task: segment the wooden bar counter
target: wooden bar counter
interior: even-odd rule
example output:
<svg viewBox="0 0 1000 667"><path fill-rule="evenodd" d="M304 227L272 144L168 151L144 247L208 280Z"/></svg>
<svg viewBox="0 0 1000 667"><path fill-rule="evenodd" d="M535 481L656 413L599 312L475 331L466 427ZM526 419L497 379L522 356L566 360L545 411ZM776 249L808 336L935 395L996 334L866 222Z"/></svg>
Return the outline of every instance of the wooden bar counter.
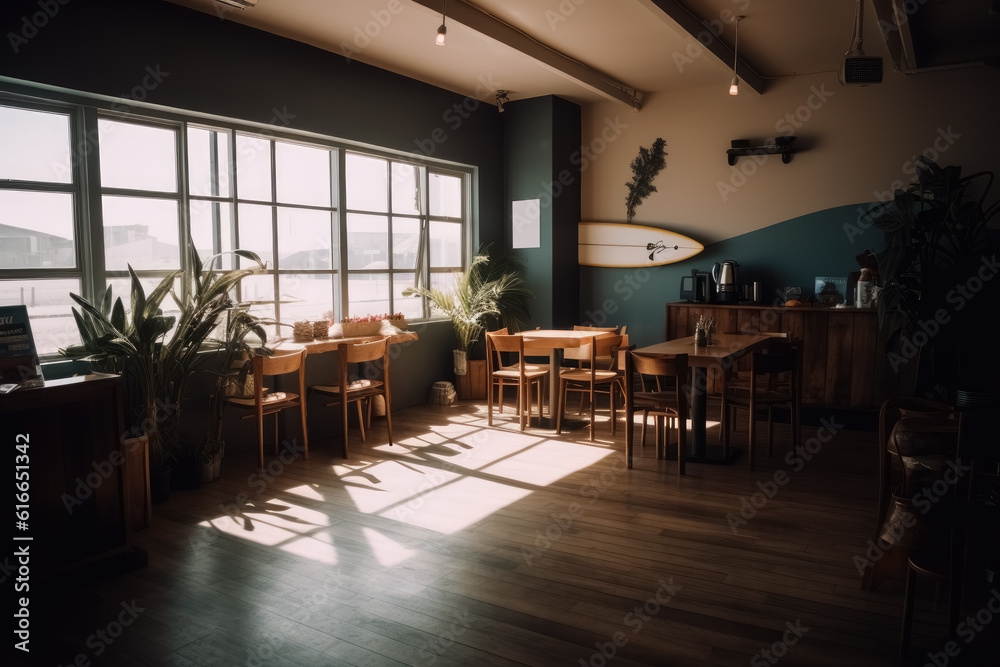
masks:
<svg viewBox="0 0 1000 667"><path fill-rule="evenodd" d="M735 305L704 303L671 303L666 305L665 328L666 340L690 336L700 316L716 318L718 333L787 332L791 338L801 341L803 372L802 376L803 404L817 407L847 407L861 409L877 409L887 397L911 394L917 365L917 358L905 359L895 370L884 354L885 336L879 328L877 309ZM719 393L721 383L717 373L709 373L709 393Z"/></svg>

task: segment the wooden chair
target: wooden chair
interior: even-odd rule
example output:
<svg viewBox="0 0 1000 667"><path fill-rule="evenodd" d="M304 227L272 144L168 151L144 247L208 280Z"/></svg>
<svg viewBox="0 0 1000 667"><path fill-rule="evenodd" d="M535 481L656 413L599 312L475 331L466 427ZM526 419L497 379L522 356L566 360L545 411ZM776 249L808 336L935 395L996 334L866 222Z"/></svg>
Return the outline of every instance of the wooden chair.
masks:
<svg viewBox="0 0 1000 667"><path fill-rule="evenodd" d="M647 356L631 352L634 372L640 376L642 391L633 393L633 400L627 419L627 428L633 428L633 415L640 410L644 414L643 432L643 442L645 438L645 420L652 415L656 421L656 451L657 459L665 458L670 435L670 422L676 420L677 426L678 460L678 475L685 475L686 459L688 404L683 388L688 382L688 355L678 355L671 357ZM647 389L648 384L655 384L656 390Z"/></svg>
<svg viewBox="0 0 1000 667"><path fill-rule="evenodd" d="M393 445L391 419L391 398L389 374L389 346L387 337L378 340L356 343L341 343L337 346L338 358L338 383L334 385L317 385L309 387L309 391L334 397L325 407L340 405L344 451L345 459L348 455L348 407L351 402L356 404L362 440L366 443L365 422L370 422L371 398L380 395L385 399L385 413L389 445ZM380 362L382 379L364 378L349 380L348 365L369 362ZM361 404L362 400L367 403L367 419L363 416Z"/></svg>
<svg viewBox="0 0 1000 667"><path fill-rule="evenodd" d="M735 421L729 419L729 411L727 407L727 390L731 391L738 386L744 389L749 389L749 372L746 363L738 363L722 370L722 389L720 395L721 402L720 413L720 425L718 433L718 441L724 441L724 434L727 428L731 431L736 429ZM784 351L792 347L802 347L798 339L792 339L787 332L755 332L751 334L745 334L738 332L742 335L758 335L765 336L770 339L766 348L766 353ZM780 381L783 387L787 387L787 377L780 377L775 379L776 382ZM724 454L728 457L728 445ZM741 365L745 370L740 370Z"/></svg>
<svg viewBox="0 0 1000 667"><path fill-rule="evenodd" d="M569 348L563 351L563 360L575 361L575 368L586 368L590 363L589 352L582 346L581 348ZM580 325L574 325L573 331L590 331L608 333L615 333L625 336L621 347L628 347L627 336L627 325L620 327L603 327ZM611 355L597 357L596 362L601 370L608 370L612 368L612 360ZM579 403L578 412L582 413L587 395L585 392L579 392ZM607 394L607 391L599 389L595 395ZM622 364L620 359L617 367L621 372Z"/></svg>
<svg viewBox="0 0 1000 667"><path fill-rule="evenodd" d="M487 332L487 357L488 367L487 371L492 383L499 383L502 391L503 383L515 384L517 388L517 408L520 430L524 432L526 425L525 405L527 410L527 418L530 419L531 411L531 383L536 384L538 395L539 417L542 413L542 386L544 377L548 375L548 368L530 365L524 362L524 336L508 335L497 332ZM512 365L503 365L501 353L517 353L517 362ZM488 425L493 426L493 390L488 393ZM502 392L500 397L502 410Z"/></svg>
<svg viewBox="0 0 1000 667"><path fill-rule="evenodd" d="M299 408L301 417L303 435L304 455L308 459L308 441L306 397L304 370L306 351L302 350L284 354L276 353L270 356L256 355L252 358L254 394L252 398L228 397L224 400L228 404L251 410L250 414L244 415L242 419L255 418L257 427L259 455L258 460L258 469L263 471L264 465L263 440L263 420L266 415L276 414L287 409ZM298 393L278 392L268 391L264 386L264 377L278 376L292 373L297 374ZM278 454L279 428L278 420L275 416L275 432L274 453Z"/></svg>
<svg viewBox="0 0 1000 667"><path fill-rule="evenodd" d="M521 359L517 364L504 365L502 356L500 352L496 352L494 370L515 371L515 374L502 373L498 374L489 373L492 395L492 387L497 387L498 412L503 415L504 407L503 395L505 386L511 386L516 389L518 382L516 374L518 370L518 363L522 363ZM530 372L546 370L546 366L527 363L525 369ZM530 349L526 347L523 354L527 356L540 356L543 351ZM508 335L508 328L503 328L489 333L499 335ZM539 405L539 412L541 413L542 404L540 400ZM549 352L544 350L545 355Z"/></svg>
<svg viewBox="0 0 1000 667"><path fill-rule="evenodd" d="M752 352L749 382L749 387L723 387L723 414L722 434L725 453L728 454L729 440L729 430L724 423L731 418L727 411L742 408L749 410L749 466L752 471L755 466L756 412L759 407L767 407L768 439L768 456L772 455L773 441L773 407L783 407L789 409L792 432L793 448L800 443L800 415L801 393L799 348L791 347L784 351L763 353ZM759 381L762 375L768 378L764 384ZM782 373L784 378L778 379Z"/></svg>
<svg viewBox="0 0 1000 667"><path fill-rule="evenodd" d="M618 350L622 344L622 336L615 334L594 335L588 343L580 346L588 357L587 367L575 369L570 368L562 370L560 374L559 403L557 407L557 434L561 434L561 422L568 391L585 392L589 398L590 410L590 440L594 441L595 396L599 386L606 387L610 395L610 407L613 436L616 430L615 387L622 391L624 405L624 390L623 377L618 371ZM611 368L605 370L600 368L596 360L601 357L608 357L612 359Z"/></svg>

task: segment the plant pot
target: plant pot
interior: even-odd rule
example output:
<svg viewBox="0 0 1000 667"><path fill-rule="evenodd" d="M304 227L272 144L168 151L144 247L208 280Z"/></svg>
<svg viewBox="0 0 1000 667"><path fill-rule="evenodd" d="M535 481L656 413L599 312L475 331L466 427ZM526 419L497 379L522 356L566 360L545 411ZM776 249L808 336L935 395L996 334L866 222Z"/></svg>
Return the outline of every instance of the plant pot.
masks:
<svg viewBox="0 0 1000 667"><path fill-rule="evenodd" d="M150 499L153 504L164 502L169 499L171 485L172 469L168 467L161 470L155 470L150 472Z"/></svg>
<svg viewBox="0 0 1000 667"><path fill-rule="evenodd" d="M147 527L151 521L150 474L148 460L148 439L145 435L137 438L126 439L123 443L125 458L123 469L130 529L135 530Z"/></svg>
<svg viewBox="0 0 1000 667"><path fill-rule="evenodd" d="M464 375L456 375L456 386L457 398L464 400L485 400L487 393L487 366L485 360L467 360L467 373Z"/></svg>
<svg viewBox="0 0 1000 667"><path fill-rule="evenodd" d="M213 481L214 467L214 459L207 462L201 461L199 471L201 484L211 483Z"/></svg>
<svg viewBox="0 0 1000 667"><path fill-rule="evenodd" d="M382 320L373 322L347 322L341 323L343 338L371 335L375 335L379 333L382 325Z"/></svg>
<svg viewBox="0 0 1000 667"><path fill-rule="evenodd" d="M467 352L463 350L457 350L453 350L453 368L456 376L463 376L467 374Z"/></svg>

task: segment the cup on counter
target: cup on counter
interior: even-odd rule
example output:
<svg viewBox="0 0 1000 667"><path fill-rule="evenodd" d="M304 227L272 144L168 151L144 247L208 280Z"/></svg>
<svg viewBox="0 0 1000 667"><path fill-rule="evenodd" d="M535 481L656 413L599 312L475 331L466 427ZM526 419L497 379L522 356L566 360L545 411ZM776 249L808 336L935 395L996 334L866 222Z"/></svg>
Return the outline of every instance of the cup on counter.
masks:
<svg viewBox="0 0 1000 667"><path fill-rule="evenodd" d="M752 300L755 305L759 305L762 303L763 293L763 287L762 283L758 281L754 281L752 284Z"/></svg>

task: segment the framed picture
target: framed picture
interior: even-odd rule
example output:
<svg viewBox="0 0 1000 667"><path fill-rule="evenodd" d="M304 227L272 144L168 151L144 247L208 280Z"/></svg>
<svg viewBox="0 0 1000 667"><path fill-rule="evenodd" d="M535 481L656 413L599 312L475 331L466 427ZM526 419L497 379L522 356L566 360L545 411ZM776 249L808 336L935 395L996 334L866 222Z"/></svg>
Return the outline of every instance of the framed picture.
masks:
<svg viewBox="0 0 1000 667"><path fill-rule="evenodd" d="M815 296L820 305L824 306L831 307L846 303L847 287L847 277L815 277Z"/></svg>

